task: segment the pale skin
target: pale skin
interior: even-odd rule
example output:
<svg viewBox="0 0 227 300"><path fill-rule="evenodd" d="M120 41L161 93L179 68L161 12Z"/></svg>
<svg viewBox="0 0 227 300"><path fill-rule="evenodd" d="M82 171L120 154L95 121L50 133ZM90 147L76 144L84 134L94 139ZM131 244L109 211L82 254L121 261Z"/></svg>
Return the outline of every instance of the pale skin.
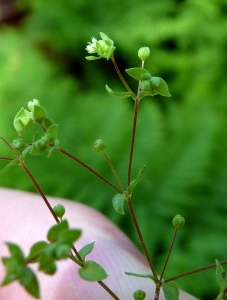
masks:
<svg viewBox="0 0 227 300"><path fill-rule="evenodd" d="M104 216L95 210L87 206L74 202L66 200L47 197L52 206L60 203L64 205L66 209L65 217L69 222L71 228L79 228L83 230L82 237L74 244L78 250L86 244L95 241L95 246L93 252L88 255L87 259L94 260L103 266L106 270L109 276L104 282L121 300L128 300L133 299L132 295L135 290L140 289L144 290L147 294L146 300L154 300L154 295L155 287L151 280L137 278L125 275L125 271L144 274L151 273L143 256L121 230L119 229ZM4 242L9 241L17 244L21 246L27 256L30 246L38 240L45 240L46 234L48 230L55 222L40 196L33 194L5 189L0 189L0 257L9 255L7 248ZM44 300L97 300L102 299L109 300L114 299L97 283L86 282L80 279L77 272L78 266L70 260L65 260L58 263L58 272L53 276L46 275L40 272L38 274L41 291L41 299ZM34 299L16 282L4 287L0 287L0 300L16 299L21 300L30 300ZM181 291L180 296L180 300L190 300L197 299ZM0 261L0 282L2 282L5 272L2 264ZM159 300L164 300L163 294L161 293Z"/></svg>

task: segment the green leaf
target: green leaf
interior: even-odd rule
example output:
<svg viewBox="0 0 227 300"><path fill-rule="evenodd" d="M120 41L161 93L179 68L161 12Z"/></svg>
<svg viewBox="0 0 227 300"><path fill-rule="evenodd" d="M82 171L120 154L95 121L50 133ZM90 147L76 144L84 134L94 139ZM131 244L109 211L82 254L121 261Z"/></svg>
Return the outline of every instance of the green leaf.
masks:
<svg viewBox="0 0 227 300"><path fill-rule="evenodd" d="M155 94L159 94L163 96L170 97L171 97L171 93L170 95L167 83L161 78L159 77L152 77L150 81L151 81L153 89L154 89Z"/></svg>
<svg viewBox="0 0 227 300"><path fill-rule="evenodd" d="M47 237L48 241L52 242L56 240L57 240L58 237L60 233L66 229L68 229L68 224L67 220L64 220L55 225L50 228L47 234Z"/></svg>
<svg viewBox="0 0 227 300"><path fill-rule="evenodd" d="M17 280L18 276L18 274L20 271L21 267L21 263L19 263L17 259L13 257L2 257L2 261L5 267L6 273L6 275L2 283L0 284L3 286L8 284L15 280Z"/></svg>
<svg viewBox="0 0 227 300"><path fill-rule="evenodd" d="M119 213L122 214L124 214L124 211L123 206L126 199L126 195L125 192L122 194L117 194L113 197L112 201L114 209Z"/></svg>
<svg viewBox="0 0 227 300"><path fill-rule="evenodd" d="M11 255L17 262L22 264L23 263L25 259L24 260L24 255L22 251L19 246L13 243L7 242L6 243L6 244Z"/></svg>
<svg viewBox="0 0 227 300"><path fill-rule="evenodd" d="M133 182L132 180L128 188L127 189L127 194L130 195L131 195L134 188L140 181L142 178L143 174L145 170L145 164L140 170L138 175L137 176L135 180L134 178Z"/></svg>
<svg viewBox="0 0 227 300"><path fill-rule="evenodd" d="M97 263L93 261L86 261L84 266L83 268L79 268L78 271L80 277L85 280L88 281L92 282L99 281L106 279L108 276L108 275L103 267L102 267Z"/></svg>
<svg viewBox="0 0 227 300"><path fill-rule="evenodd" d="M40 265L39 266L39 270L47 274L52 275L56 272L57 268L55 261L55 258L48 254L44 252L44 253L41 254L39 261Z"/></svg>
<svg viewBox="0 0 227 300"><path fill-rule="evenodd" d="M31 249L30 250L29 254L26 258L26 262L28 261L32 262L36 262L36 259L35 259L31 261L30 260L34 258L40 254L45 250L48 245L49 244L45 241L39 241L32 245Z"/></svg>
<svg viewBox="0 0 227 300"><path fill-rule="evenodd" d="M38 281L35 275L31 269L27 267L23 267L21 270L20 276L18 278L20 282L24 287L28 293L32 295L32 296L36 298L40 298L39 288Z"/></svg>
<svg viewBox="0 0 227 300"><path fill-rule="evenodd" d="M32 113L32 117L34 121L40 124L43 122L46 117L47 113L46 115L46 111L42 106L34 105L34 107Z"/></svg>
<svg viewBox="0 0 227 300"><path fill-rule="evenodd" d="M131 97L133 98L135 96L133 92L113 92L108 86L107 84L106 87L105 85L107 91L113 96L117 97L118 98L126 98Z"/></svg>
<svg viewBox="0 0 227 300"><path fill-rule="evenodd" d="M64 230L60 232L59 231L58 238L58 242L61 243L63 243L72 246L72 245L81 235L81 230L77 229L68 229L68 228Z"/></svg>
<svg viewBox="0 0 227 300"><path fill-rule="evenodd" d="M178 300L179 298L179 289L177 285L174 281L172 281L165 283L166 282L162 282L162 286L165 297L166 300Z"/></svg>
<svg viewBox="0 0 227 300"><path fill-rule="evenodd" d="M81 257L83 260L84 262L85 260L86 255L87 255L92 252L92 251L94 247L94 243L96 242L91 242L93 243L90 243L86 245L79 250L79 253Z"/></svg>
<svg viewBox="0 0 227 300"><path fill-rule="evenodd" d="M137 277L143 278L147 278L153 280L156 284L157 282L157 278L152 274L140 274L128 272L125 272L126 275Z"/></svg>
<svg viewBox="0 0 227 300"><path fill-rule="evenodd" d="M86 56L85 58L88 60L97 60L102 58L98 56L97 56Z"/></svg>
<svg viewBox="0 0 227 300"><path fill-rule="evenodd" d="M216 260L216 277L218 285L220 289L220 292L217 298L216 299L220 300L225 298L223 297L227 297L227 275L224 269L218 260Z"/></svg>
<svg viewBox="0 0 227 300"><path fill-rule="evenodd" d="M13 166L18 164L19 161L18 158L16 158L9 162L5 167L5 168L0 171L0 175L1 175L7 171Z"/></svg>
<svg viewBox="0 0 227 300"><path fill-rule="evenodd" d="M132 68L124 70L132 77L139 81L147 79L150 79L151 75L149 71L143 68Z"/></svg>
<svg viewBox="0 0 227 300"><path fill-rule="evenodd" d="M71 245L65 244L59 244L57 248L56 249L56 257L58 260L63 259L69 258L68 257L71 251Z"/></svg>

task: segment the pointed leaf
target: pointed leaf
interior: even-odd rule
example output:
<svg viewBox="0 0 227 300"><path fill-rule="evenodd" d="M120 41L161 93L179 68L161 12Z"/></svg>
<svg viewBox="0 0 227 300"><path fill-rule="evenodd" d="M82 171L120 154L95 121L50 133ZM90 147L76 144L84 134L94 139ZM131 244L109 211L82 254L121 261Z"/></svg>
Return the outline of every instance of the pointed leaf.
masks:
<svg viewBox="0 0 227 300"><path fill-rule="evenodd" d="M23 268L21 271L20 277L18 278L20 282L24 287L28 293L32 295L32 296L36 298L40 298L38 281L35 275L31 269L27 267L23 267Z"/></svg>
<svg viewBox="0 0 227 300"><path fill-rule="evenodd" d="M54 125L54 123L51 119L47 118L44 119L44 124L47 130L51 125Z"/></svg>
<svg viewBox="0 0 227 300"><path fill-rule="evenodd" d="M41 124L44 120L45 119L47 114L45 109L41 106L35 105L34 106L32 113L32 116L35 122L39 123Z"/></svg>
<svg viewBox="0 0 227 300"><path fill-rule="evenodd" d="M133 97L134 95L134 93L132 92L113 92L108 86L107 84L106 87L105 85L107 91L113 96L117 97L118 98L124 98Z"/></svg>
<svg viewBox="0 0 227 300"><path fill-rule="evenodd" d="M166 282L162 282L163 291L165 296L165 299L168 300L178 300L179 298L179 289L177 285L174 281L172 281L165 283Z"/></svg>
<svg viewBox="0 0 227 300"><path fill-rule="evenodd" d="M16 158L14 159L7 164L5 168L0 171L0 175L1 175L10 169L13 165L17 165L19 161L18 158Z"/></svg>
<svg viewBox="0 0 227 300"><path fill-rule="evenodd" d="M149 71L143 68L132 68L124 70L132 77L139 81L147 79L150 79L151 75Z"/></svg>
<svg viewBox="0 0 227 300"><path fill-rule="evenodd" d="M156 283L157 283L157 279L154 275L150 274L140 274L128 272L125 272L126 275L137 277L143 278L147 278L152 280Z"/></svg>
<svg viewBox="0 0 227 300"><path fill-rule="evenodd" d="M142 178L143 174L145 170L145 164L140 170L138 175L137 176L135 180L131 181L131 182L128 188L127 189L127 194L130 195L131 195L134 188L140 181Z"/></svg>
<svg viewBox="0 0 227 300"><path fill-rule="evenodd" d="M86 260L85 265L83 268L79 268L78 271L80 277L85 280L88 281L92 282L99 281L106 279L108 276L108 275L103 267L102 267L97 263L93 261L87 261Z"/></svg>
<svg viewBox="0 0 227 300"><path fill-rule="evenodd" d="M216 260L216 277L219 288L220 288L220 292L217 298L218 299L222 299L222 298L227 296L227 275L224 269L218 260Z"/></svg>
<svg viewBox="0 0 227 300"><path fill-rule="evenodd" d="M81 257L83 260L84 262L85 260L86 255L87 255L92 252L92 251L94 247L94 243L96 242L91 242L93 243L90 243L86 245L79 250L79 253Z"/></svg>
<svg viewBox="0 0 227 300"><path fill-rule="evenodd" d="M31 249L30 250L29 255L26 257L26 261L34 262L36 261L35 258L45 250L48 245L49 244L45 241L40 241L32 245ZM34 258L34 260L33 261L29 261L32 259Z"/></svg>
<svg viewBox="0 0 227 300"><path fill-rule="evenodd" d="M155 94L159 94L163 96L170 97L171 97L171 93L170 95L167 83L161 78L159 77L152 77L150 81L151 81L152 85L153 89L154 87Z"/></svg>
<svg viewBox="0 0 227 300"><path fill-rule="evenodd" d="M58 237L60 233L61 232L66 229L68 229L68 224L67 220L64 220L55 225L50 228L48 232L47 237L48 241L52 242L56 240Z"/></svg>
<svg viewBox="0 0 227 300"><path fill-rule="evenodd" d="M117 194L113 197L112 201L114 209L119 213L122 214L124 214L124 211L123 206L126 199L126 194L124 193L122 194Z"/></svg>
<svg viewBox="0 0 227 300"><path fill-rule="evenodd" d="M24 255L22 251L19 246L13 243L7 242L6 243L6 244L10 253L12 257L13 258L19 263L23 263L24 261Z"/></svg>
<svg viewBox="0 0 227 300"><path fill-rule="evenodd" d="M97 56L86 56L85 58L88 60L97 60L102 58L98 56Z"/></svg>

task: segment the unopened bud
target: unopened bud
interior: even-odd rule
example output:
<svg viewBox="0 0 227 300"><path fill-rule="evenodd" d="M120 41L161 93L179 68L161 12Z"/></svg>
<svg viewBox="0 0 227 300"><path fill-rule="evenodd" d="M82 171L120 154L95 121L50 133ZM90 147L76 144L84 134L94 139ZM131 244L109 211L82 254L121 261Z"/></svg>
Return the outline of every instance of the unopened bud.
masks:
<svg viewBox="0 0 227 300"><path fill-rule="evenodd" d="M99 152L101 152L105 150L106 146L105 142L101 139L99 139L94 142L94 146L93 147L94 151Z"/></svg>
<svg viewBox="0 0 227 300"><path fill-rule="evenodd" d="M133 293L133 298L136 300L144 300L146 296L146 293L142 290L138 290Z"/></svg>
<svg viewBox="0 0 227 300"><path fill-rule="evenodd" d="M183 227L185 225L185 221L184 217L180 216L182 215L177 214L173 219L172 222L173 226L178 229L179 228Z"/></svg>
<svg viewBox="0 0 227 300"><path fill-rule="evenodd" d="M138 51L138 57L143 61L147 60L148 59L150 55L150 51L149 47L141 47Z"/></svg>

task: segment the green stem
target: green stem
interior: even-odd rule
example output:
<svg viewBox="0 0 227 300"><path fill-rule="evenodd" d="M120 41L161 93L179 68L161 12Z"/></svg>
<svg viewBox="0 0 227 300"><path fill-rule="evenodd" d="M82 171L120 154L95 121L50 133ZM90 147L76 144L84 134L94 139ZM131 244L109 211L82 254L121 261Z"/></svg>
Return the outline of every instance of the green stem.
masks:
<svg viewBox="0 0 227 300"><path fill-rule="evenodd" d="M149 255L146 245L144 241L144 239L137 220L134 210L131 200L130 196L127 200L128 205L133 221L134 224L138 235L142 246L146 257L151 270L153 275L154 275L158 282L158 276L154 266Z"/></svg>
<svg viewBox="0 0 227 300"><path fill-rule="evenodd" d="M123 193L124 191L125 190L121 181L118 175L117 174L117 173L112 164L106 153L103 151L103 153L113 173L118 183L122 190Z"/></svg>
<svg viewBox="0 0 227 300"><path fill-rule="evenodd" d="M115 68L116 71L120 79L124 85L125 87L128 91L133 93L134 94L130 87L128 85L120 71L116 62L113 56L111 59ZM135 96L136 98L136 95Z"/></svg>
<svg viewBox="0 0 227 300"><path fill-rule="evenodd" d="M216 264L211 264L206 266L205 266L191 270L180 274L165 280L164 281L165 283L175 280L179 278L185 277L185 276L200 272L206 270L213 268L217 267L216 266ZM221 265L223 265L227 264L227 260L220 262Z"/></svg>
<svg viewBox="0 0 227 300"><path fill-rule="evenodd" d="M178 231L178 228L175 228L174 234L172 240L169 250L165 263L163 270L160 277L160 281L161 281L164 275L165 270L168 263L171 252L173 248L174 243L176 238L176 235Z"/></svg>
<svg viewBox="0 0 227 300"><path fill-rule="evenodd" d="M128 168L128 187L130 184L131 178L131 174L132 164L134 148L135 140L136 129L138 113L139 105L139 100L137 99L135 100L134 113L133 123L132 132L131 143L130 150L130 154Z"/></svg>
<svg viewBox="0 0 227 300"><path fill-rule="evenodd" d="M98 173L94 170L91 168L86 164L73 155L62 149L63 148L58 147L57 149L62 153L70 158L74 160L85 168L92 173L97 177L103 181L108 185L119 193L121 193L121 191L111 183Z"/></svg>

